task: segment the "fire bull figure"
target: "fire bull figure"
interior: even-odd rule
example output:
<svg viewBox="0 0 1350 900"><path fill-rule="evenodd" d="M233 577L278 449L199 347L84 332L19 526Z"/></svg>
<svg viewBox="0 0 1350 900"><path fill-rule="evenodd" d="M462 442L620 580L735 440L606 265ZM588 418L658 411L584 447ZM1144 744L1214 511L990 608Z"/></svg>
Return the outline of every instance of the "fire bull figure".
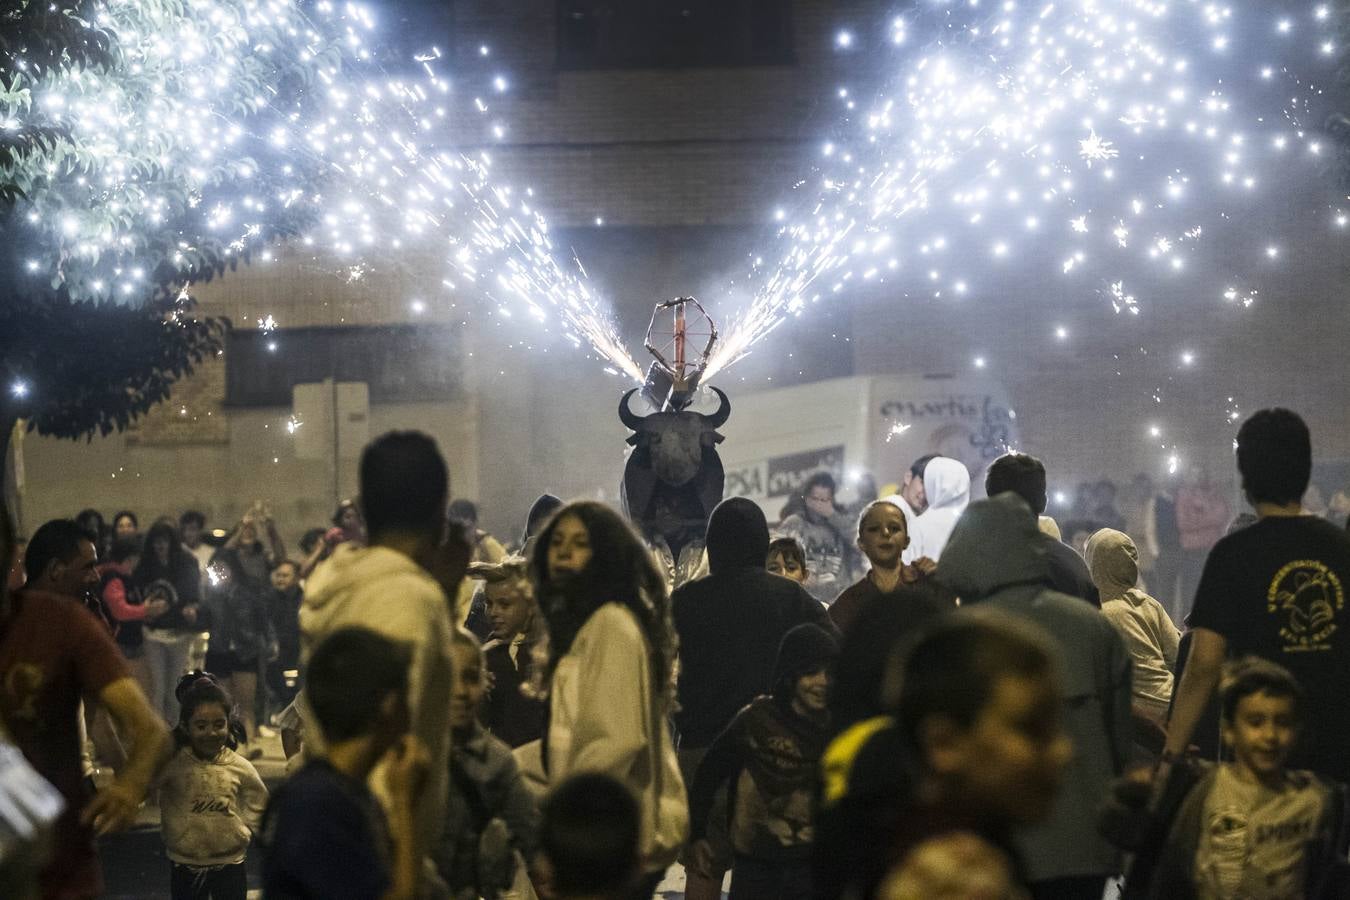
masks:
<svg viewBox="0 0 1350 900"><path fill-rule="evenodd" d="M619 406L619 418L634 433L626 440L635 448L627 460L621 489L624 511L661 556L665 556L671 580L679 584L697 563L697 556L701 554L707 519L722 497L724 486L724 470L715 446L724 439L717 431L730 417L730 402L722 390L712 387L721 402L716 412L707 415L688 411L654 413L644 416L635 415L628 406L633 390L626 392Z"/></svg>

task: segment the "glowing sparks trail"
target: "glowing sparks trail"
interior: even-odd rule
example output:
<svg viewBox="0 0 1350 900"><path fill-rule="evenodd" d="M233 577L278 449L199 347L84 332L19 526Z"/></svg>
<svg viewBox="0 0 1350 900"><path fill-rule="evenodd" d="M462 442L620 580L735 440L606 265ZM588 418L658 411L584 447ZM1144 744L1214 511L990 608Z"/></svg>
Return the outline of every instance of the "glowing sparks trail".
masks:
<svg viewBox="0 0 1350 900"><path fill-rule="evenodd" d="M1260 222L1273 198L1261 195L1262 170L1321 154L1316 79L1332 79L1337 62L1331 18L1321 4L1281 18L1299 27L1264 28L1265 5L1248 4L1249 22L1223 3L1094 0L989 2L945 0L915 4L912 13L884 25L884 34L905 36L885 86L868 106L851 90L842 127L826 144L812 178L803 182L797 215L780 208L775 266L754 269L755 298L730 326L705 378L734 363L783 321L811 304L870 281L901 281L915 257L935 255L939 234L955 271L946 271L930 258L911 277L936 293L949 288L978 295L981 249L988 269L1020 255L1034 265L1054 265L1044 276L1078 279L1091 270L1115 312L1139 313L1138 300L1125 289L1125 276L1177 277L1191 269L1205 239L1251 242L1228 227L1235 209ZM1208 260L1226 298L1248 304L1256 295L1229 259L1277 261L1280 247L1218 244ZM1339 210L1330 211L1338 229L1350 220Z"/></svg>
<svg viewBox="0 0 1350 900"><path fill-rule="evenodd" d="M74 298L141 302L150 288L146 272L189 272L218 260L271 257L270 242L283 237L339 257L349 282L365 276L371 257L401 253L416 243L443 248L449 271L443 285L452 294L460 281L508 317L515 309L543 322L556 317L571 342L589 347L622 374L641 382L641 370L620 343L605 304L588 289L582 270L557 263L544 217L522 196L494 180L490 154L458 152L452 103L470 106L437 70L439 50L418 55L416 76L393 76L383 67L407 71L401 62L380 61L366 40L374 18L362 5L290 0L111 0L87 5L98 13L86 26L109 37L110 58L102 68L31 62L14 49L0 50L0 140L15 148L1 175L21 175L20 219L27 277L65 287ZM489 105L476 96L470 107L487 116ZM493 90L504 92L510 84L499 74ZM42 132L45 142L20 140Z"/></svg>
<svg viewBox="0 0 1350 900"><path fill-rule="evenodd" d="M707 382L806 305L873 283L914 278L935 292L980 296L990 273L1023 258L1088 295L1095 289L1118 312L1137 314L1149 280L1205 270L1221 279L1210 294L1247 307L1259 294L1242 272L1196 265L1206 245L1229 235L1232 210L1265 211L1264 171L1296 158L1314 162L1330 150L1316 130L1317 78L1330 78L1340 59L1333 18L1322 5L1266 21L1266 5L1249 3L1250 21L1222 4L1192 0L928 0L880 27L875 41L894 54L886 86L870 104L841 89L844 118L793 206L780 207L777 250L751 272L755 299L724 332L703 379ZM48 129L52 143L23 145L4 166L30 180L17 204L27 234L6 236L29 252L27 277L66 286L74 297L137 301L160 266L185 273L211 256L269 258L268 243L280 237L337 255L350 282L366 277L372 259L427 245L444 254L446 297L464 293L501 316L561 325L569 341L602 357L610 369L640 383L642 375L577 261L560 261L535 197L499 181L489 152L460 150L456 110L471 110L499 141L509 132L485 98L511 90L509 77L494 73L480 97L449 82L434 48L416 57L416 74L391 76L367 41L375 19L360 5L292 0L106 0L89 26L114 36L112 59L104 69L33 65L16 50L0 49L0 140ZM1287 259L1281 243L1266 237L1258 247L1226 247L1227 255L1273 268ZM836 34L836 48L865 60L863 31ZM1336 209L1314 211L1343 232L1350 217Z"/></svg>

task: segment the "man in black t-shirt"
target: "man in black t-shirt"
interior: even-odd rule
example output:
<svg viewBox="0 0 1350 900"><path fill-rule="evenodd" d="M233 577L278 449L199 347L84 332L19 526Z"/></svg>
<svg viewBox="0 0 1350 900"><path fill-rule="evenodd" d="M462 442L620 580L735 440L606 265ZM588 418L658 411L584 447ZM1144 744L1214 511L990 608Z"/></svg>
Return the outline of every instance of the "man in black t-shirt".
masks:
<svg viewBox="0 0 1350 900"><path fill-rule="evenodd" d="M1224 659L1254 654L1288 668L1307 692L1308 728L1290 765L1311 769L1343 781L1350 780L1350 706L1344 702L1350 679L1350 613L1345 609L1346 591L1350 589L1350 535L1319 518L1305 514L1300 503L1311 474L1311 442L1307 426L1296 413L1279 408L1259 411L1242 424L1237 437L1237 462L1244 492L1259 521L1218 541L1208 556L1187 623L1194 635L1191 652L1175 701L1163 760L1168 763L1185 749L1216 686Z"/></svg>

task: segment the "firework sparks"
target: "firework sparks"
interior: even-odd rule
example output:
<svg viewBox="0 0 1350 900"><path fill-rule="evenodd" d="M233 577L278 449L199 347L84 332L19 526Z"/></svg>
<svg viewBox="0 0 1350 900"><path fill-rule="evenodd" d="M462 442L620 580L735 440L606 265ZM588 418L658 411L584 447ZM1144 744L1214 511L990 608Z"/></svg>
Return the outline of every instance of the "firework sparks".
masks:
<svg viewBox="0 0 1350 900"><path fill-rule="evenodd" d="M409 68L398 60L381 60L368 42L375 18L361 5L291 0L199 0L180 5L128 0L107 4L90 28L104 31L118 50L108 69L28 65L20 50L0 50L11 82L0 96L0 121L7 130L57 133L51 149L38 144L24 163L51 176L37 181L18 204L35 250L24 265L30 277L64 285L75 297L136 302L151 288L142 276L165 262L186 275L212 256L272 258L267 243L298 232L298 245L334 255L347 282L361 281L375 259L402 254L415 244L448 248L446 290L452 294L457 284L503 316L521 312L537 322L557 321L571 343L587 347L624 375L641 382L641 371L618 339L607 304L587 287L583 269L556 262L544 216L494 176L490 155L456 150L463 137L451 130L455 102L488 116L486 101L452 93L435 48L416 56L417 75L390 75ZM206 235L206 239L159 246L154 235ZM509 78L496 72L485 86L498 95L509 90ZM276 325L269 315L258 326L268 332ZM66 161L79 159L77 178Z"/></svg>
<svg viewBox="0 0 1350 900"><path fill-rule="evenodd" d="M1221 243L1247 240L1230 227L1235 212L1260 219L1261 168L1288 164L1289 149L1300 144L1311 158L1322 150L1318 135L1307 128L1318 77L1330 81L1336 65L1331 16L1310 6L1286 42L1272 48L1265 32L1241 27L1230 7L1135 0L1084 0L1070 4L920 4L905 19L905 41L875 102L853 101L806 186L822 186L781 209L776 265L763 266L753 300L730 325L705 377L735 362L788 316L861 280L869 270L901 282L933 231L944 231L962 264L973 267L980 247L995 247L990 262L1058 260L1059 276L1077 279L1092 267L1108 288L1101 292L1117 312L1139 313L1138 302L1124 287L1126 276L1230 273L1235 257L1282 263L1281 247ZM1046 246L1060 237L1041 225L1057 216L1069 222L1068 247ZM978 291L980 269L941 274ZM1015 244L999 231L1015 220L1028 238ZM1329 218L1339 230L1349 219L1335 209Z"/></svg>
<svg viewBox="0 0 1350 900"><path fill-rule="evenodd" d="M1113 146L1111 141L1103 140L1093 129L1088 137L1079 141L1079 154L1089 168L1094 161L1103 161L1119 157L1119 152Z"/></svg>

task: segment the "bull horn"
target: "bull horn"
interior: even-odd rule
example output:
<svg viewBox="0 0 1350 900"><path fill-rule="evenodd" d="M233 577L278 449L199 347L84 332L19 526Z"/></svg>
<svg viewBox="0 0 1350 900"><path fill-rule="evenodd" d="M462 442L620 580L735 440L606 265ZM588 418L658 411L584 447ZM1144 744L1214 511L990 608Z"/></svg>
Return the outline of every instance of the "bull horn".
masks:
<svg viewBox="0 0 1350 900"><path fill-rule="evenodd" d="M632 431L636 432L641 430L643 426L644 417L638 416L632 412L628 405L631 397L638 390L634 388L625 393L621 399L618 410L620 419L623 425Z"/></svg>
<svg viewBox="0 0 1350 900"><path fill-rule="evenodd" d="M728 420L731 409L731 405L727 396L723 391L713 386L708 387L719 396L720 402L718 410L712 414L704 415L703 417L709 426L714 429L720 428Z"/></svg>

